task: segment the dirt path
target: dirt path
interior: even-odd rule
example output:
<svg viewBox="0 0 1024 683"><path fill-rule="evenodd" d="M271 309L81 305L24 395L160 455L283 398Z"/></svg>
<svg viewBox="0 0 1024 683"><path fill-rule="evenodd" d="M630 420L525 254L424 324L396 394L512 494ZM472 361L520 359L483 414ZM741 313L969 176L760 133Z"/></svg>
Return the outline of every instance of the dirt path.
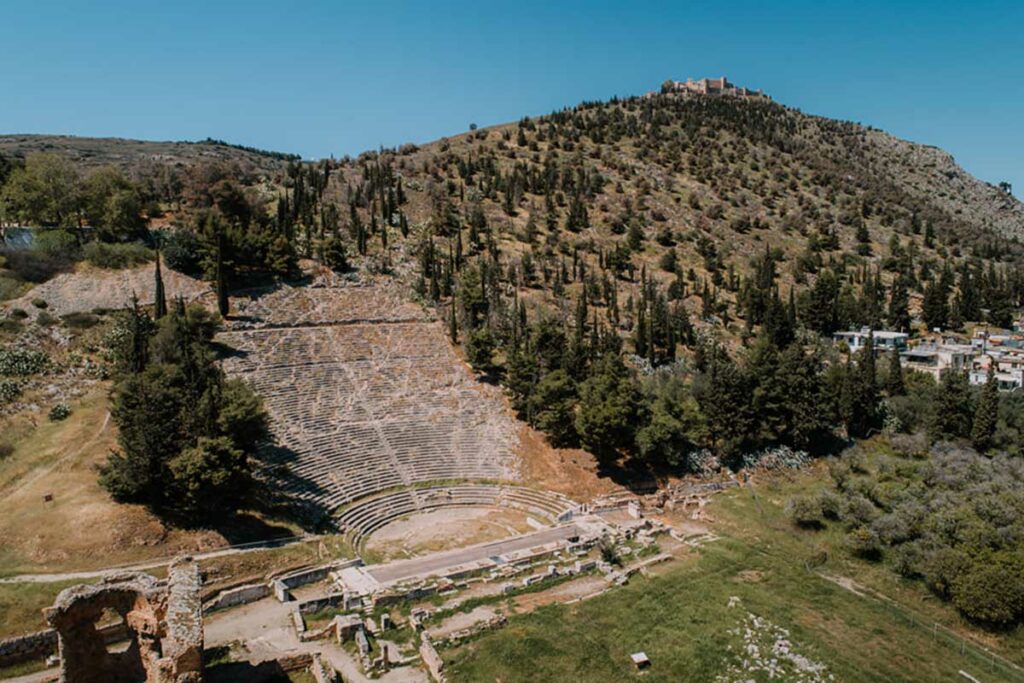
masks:
<svg viewBox="0 0 1024 683"><path fill-rule="evenodd" d="M77 572L30 574L17 575L0 579L0 583L45 583L97 578L114 571L143 571L169 565L174 558L164 558L150 562L131 565L107 568L100 570ZM298 537L288 540L258 542L241 546L230 547L191 555L195 560L202 560L259 551L269 548L279 548L300 543L304 543L321 540L321 536L311 536L307 537Z"/></svg>

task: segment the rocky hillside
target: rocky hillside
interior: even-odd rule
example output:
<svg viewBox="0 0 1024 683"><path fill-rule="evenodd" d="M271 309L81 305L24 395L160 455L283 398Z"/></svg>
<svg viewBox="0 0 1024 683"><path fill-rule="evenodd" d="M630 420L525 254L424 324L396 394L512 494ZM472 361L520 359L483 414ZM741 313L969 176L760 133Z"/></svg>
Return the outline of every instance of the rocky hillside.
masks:
<svg viewBox="0 0 1024 683"><path fill-rule="evenodd" d="M496 280L525 285L524 296L570 311L584 281L590 303L634 309L632 302L644 297L641 274L704 320L740 321L749 315L749 292L759 265L770 259L774 273L767 281L785 297L806 295L824 270L832 271L852 299L868 281L882 310L897 274L909 291L912 312L917 316L926 286L944 270L994 282L990 292L1004 292L1019 306L1024 206L1005 191L971 177L942 150L907 142L856 124L809 115L770 101L729 97L653 94L642 97L584 104L552 114L470 132L425 145L367 153L331 172L325 202L335 204L353 239L363 230L366 254L381 253L380 224L391 222L388 263L394 263L396 244L408 257L416 256L426 280L432 271L444 272L450 251L455 262L485 253L502 264ZM839 325L879 321L877 313L847 311ZM951 274L944 278L943 291L952 296L958 280ZM633 329L627 314L618 320L620 330Z"/></svg>
<svg viewBox="0 0 1024 683"><path fill-rule="evenodd" d="M71 136L14 134L0 134L0 156L18 160L34 153L55 153L77 162L84 168L113 164L128 170L154 165L191 166L203 163L222 161L237 161L265 174L280 170L289 161L298 160L297 155L248 148L210 139L196 142L182 141L147 141L116 138L95 138Z"/></svg>

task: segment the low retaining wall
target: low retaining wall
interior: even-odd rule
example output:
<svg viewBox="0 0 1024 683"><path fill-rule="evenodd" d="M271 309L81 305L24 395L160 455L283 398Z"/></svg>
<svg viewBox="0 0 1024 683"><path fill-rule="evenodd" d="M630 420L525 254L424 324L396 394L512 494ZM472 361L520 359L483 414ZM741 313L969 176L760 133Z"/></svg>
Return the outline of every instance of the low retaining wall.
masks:
<svg viewBox="0 0 1024 683"><path fill-rule="evenodd" d="M286 588L291 589L304 585L326 579L330 571L334 570L334 565L327 565L323 566L315 567L311 569L295 572L277 578Z"/></svg>
<svg viewBox="0 0 1024 683"><path fill-rule="evenodd" d="M12 666L27 661L40 659L56 652L57 648L57 634L55 630L50 629L0 640L0 667Z"/></svg>
<svg viewBox="0 0 1024 683"><path fill-rule="evenodd" d="M58 641L57 632L52 629L44 630L0 640L0 667L12 666L23 662L41 659L52 654L56 654ZM98 630L105 644L112 644L126 639L128 635L128 630L124 622L103 626Z"/></svg>
<svg viewBox="0 0 1024 683"><path fill-rule="evenodd" d="M266 584L249 584L222 591L204 605L204 613L253 602L269 596L271 592L270 587Z"/></svg>

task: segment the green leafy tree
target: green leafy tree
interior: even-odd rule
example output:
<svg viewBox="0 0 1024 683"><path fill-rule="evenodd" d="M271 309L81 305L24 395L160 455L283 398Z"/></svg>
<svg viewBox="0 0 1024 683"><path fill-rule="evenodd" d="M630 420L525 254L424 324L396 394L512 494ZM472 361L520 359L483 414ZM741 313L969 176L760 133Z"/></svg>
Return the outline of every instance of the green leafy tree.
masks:
<svg viewBox="0 0 1024 683"><path fill-rule="evenodd" d="M156 255L154 276L155 280L155 317L158 321L168 313L165 289L161 271L161 256L158 250Z"/></svg>
<svg viewBox="0 0 1024 683"><path fill-rule="evenodd" d="M80 176L73 163L60 155L45 153L28 155L23 166L12 171L3 189L3 198L12 210L14 217L22 223L54 227L73 227L79 225L82 205Z"/></svg>
<svg viewBox="0 0 1024 683"><path fill-rule="evenodd" d="M465 344L465 351L470 364L477 372L487 372L493 369L493 356L495 348L495 342L490 329L486 326L482 326L469 332L466 337Z"/></svg>
<svg viewBox="0 0 1024 683"><path fill-rule="evenodd" d="M606 353L598 360L591 374L579 387L579 408L575 420L576 429L583 445L600 457L613 460L618 451L633 443L639 396L628 371L618 354Z"/></svg>
<svg viewBox="0 0 1024 683"><path fill-rule="evenodd" d="M528 399L527 413L533 425L548 435L552 444L558 447L575 445L577 438L575 423L576 388L572 379L564 369L557 369L545 375L538 383Z"/></svg>
<svg viewBox="0 0 1024 683"><path fill-rule="evenodd" d="M979 553L952 581L951 591L953 602L963 614L974 621L1001 626L1013 625L1024 618L1024 562L1020 550L1013 552L1004 551Z"/></svg>
<svg viewBox="0 0 1024 683"><path fill-rule="evenodd" d="M906 393L906 387L899 352L894 348L889 355L888 371L886 377L886 392L889 397L901 396Z"/></svg>
<svg viewBox="0 0 1024 683"><path fill-rule="evenodd" d="M142 503L155 507L159 506L166 492L170 479L166 468L171 459L180 451L183 437L179 419L184 406L184 394L172 368L164 365L152 365L136 374L130 374L117 384L112 395L111 414L118 427L120 450L111 453L106 464L101 468L100 483L116 501Z"/></svg>
<svg viewBox="0 0 1024 683"><path fill-rule="evenodd" d="M933 402L930 429L933 438L970 438L972 431L973 408L970 387L966 372L962 371L949 370L943 376L937 389Z"/></svg>
<svg viewBox="0 0 1024 683"><path fill-rule="evenodd" d="M890 295L887 318L889 324L894 330L901 331L910 331L911 321L909 311L909 296L906 284L902 275L897 275L893 282Z"/></svg>
<svg viewBox="0 0 1024 683"><path fill-rule="evenodd" d="M252 480L247 456L241 449L237 448L230 437L200 437L195 446L183 449L168 461L168 468L174 489L179 496L176 502L186 517L197 521L211 519L222 510L229 509L241 503L251 488Z"/></svg>
<svg viewBox="0 0 1024 683"><path fill-rule="evenodd" d="M644 402L649 406L635 438L637 451L644 459L655 463L679 466L687 462L687 456L705 436L703 419L698 406L679 377L674 375L655 386Z"/></svg>
<svg viewBox="0 0 1024 683"><path fill-rule="evenodd" d="M939 279L933 279L925 287L922 309L922 315L929 329L944 329L947 325L949 316L948 291Z"/></svg>
<svg viewBox="0 0 1024 683"><path fill-rule="evenodd" d="M727 457L739 455L757 431L757 420L751 405L751 380L722 349L714 347L709 352L708 369L697 378L694 385L694 395L707 422L706 427L711 446Z"/></svg>
<svg viewBox="0 0 1024 683"><path fill-rule="evenodd" d="M865 437L878 426L879 414L879 391L877 385L873 335L869 335L862 349L857 353L855 361L847 364L841 400L841 409L848 433L854 437Z"/></svg>
<svg viewBox="0 0 1024 683"><path fill-rule="evenodd" d="M335 272L346 272L350 267L344 242L339 236L334 235L327 238L323 241L321 250L322 252L321 257L325 265Z"/></svg>

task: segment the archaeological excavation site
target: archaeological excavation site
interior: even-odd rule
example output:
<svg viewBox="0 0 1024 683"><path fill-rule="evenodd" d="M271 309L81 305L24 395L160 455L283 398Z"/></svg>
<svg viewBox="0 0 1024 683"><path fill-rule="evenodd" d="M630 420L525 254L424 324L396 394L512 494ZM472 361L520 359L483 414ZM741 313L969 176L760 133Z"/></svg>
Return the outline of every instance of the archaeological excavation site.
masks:
<svg viewBox="0 0 1024 683"><path fill-rule="evenodd" d="M936 683L1024 683L1024 221L1015 104L1024 3L874 3L838 3L821 11L760 2L733 13L726 3L532 3L274 3L139 4L6 2L0 116L28 132L0 131L0 683ZM921 140L906 141L877 127L886 121Z"/></svg>
<svg viewBox="0 0 1024 683"><path fill-rule="evenodd" d="M606 483L597 487L583 467L589 453L551 449L516 417L501 390L474 372L449 341L444 324L390 278L346 276L316 270L306 283L235 292L228 315L213 340L226 376L243 380L265 401L270 437L260 445L258 478L272 497L312 531L278 541L228 549L229 558L309 548L314 558L257 576L223 576L205 568L204 554L175 558L164 571L110 570L64 589L44 612L49 629L0 642L0 664L10 666L45 655L64 683L306 680L327 681L448 681L443 652L508 624L508 616L551 603L574 603L624 586L632 577L716 538L702 523L706 498L735 480L678 486L646 496ZM212 293L195 285L191 300L213 307ZM107 300L125 295L127 284L112 285Z"/></svg>

